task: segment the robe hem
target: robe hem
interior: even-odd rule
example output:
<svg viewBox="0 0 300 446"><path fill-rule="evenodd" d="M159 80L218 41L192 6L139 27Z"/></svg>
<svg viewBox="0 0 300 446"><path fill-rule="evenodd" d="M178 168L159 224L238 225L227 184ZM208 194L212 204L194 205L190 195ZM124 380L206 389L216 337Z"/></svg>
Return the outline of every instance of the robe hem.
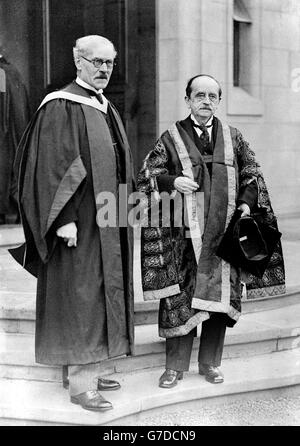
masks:
<svg viewBox="0 0 300 446"><path fill-rule="evenodd" d="M260 288L252 289L247 289L247 299L250 299L264 297L269 297L277 295L285 294L286 292L286 288L285 284L280 284L282 285L277 285L269 287Z"/></svg>
<svg viewBox="0 0 300 446"><path fill-rule="evenodd" d="M199 311L193 316L189 319L187 321L184 325L179 326L165 329L160 327L159 330L159 336L163 337L164 338L168 338L187 335L191 330L206 320L208 320L210 317L209 313L205 311Z"/></svg>
<svg viewBox="0 0 300 446"><path fill-rule="evenodd" d="M157 300L168 297L171 297L177 294L181 293L180 287L179 284L175 284L177 285L172 285L168 287L163 288L163 289L147 291L144 291L144 300L146 301L153 300Z"/></svg>
<svg viewBox="0 0 300 446"><path fill-rule="evenodd" d="M229 311L229 307L228 302L226 305L224 302L207 300L203 299L195 298L195 296L192 300L192 308L199 310L206 311L218 312L222 312L226 313Z"/></svg>
<svg viewBox="0 0 300 446"><path fill-rule="evenodd" d="M36 354L36 362L41 364L52 365L83 365L91 363L96 363L102 361L109 360L117 357L124 356L128 356L130 353L127 347L126 351L117 353L109 356L108 352L103 349L96 351L92 353L87 353L80 355L71 352L51 354L48 353L44 354Z"/></svg>

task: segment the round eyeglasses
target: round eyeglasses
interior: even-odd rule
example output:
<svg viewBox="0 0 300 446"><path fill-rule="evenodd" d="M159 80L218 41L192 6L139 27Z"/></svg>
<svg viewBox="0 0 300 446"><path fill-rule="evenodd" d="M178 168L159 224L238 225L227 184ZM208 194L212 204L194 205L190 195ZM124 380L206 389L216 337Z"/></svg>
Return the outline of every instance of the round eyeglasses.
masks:
<svg viewBox="0 0 300 446"><path fill-rule="evenodd" d="M200 92L201 93L197 93L193 100L195 102L203 102L207 97L209 101L215 104L217 104L218 103L220 99L219 96L213 93L210 93L207 95L203 92L204 93Z"/></svg>
<svg viewBox="0 0 300 446"><path fill-rule="evenodd" d="M81 57L87 61L93 64L95 68L101 68L103 64L107 64L106 65L108 69L112 69L116 64L117 63L113 60L104 60L99 58L95 58L90 60L83 56L79 56Z"/></svg>

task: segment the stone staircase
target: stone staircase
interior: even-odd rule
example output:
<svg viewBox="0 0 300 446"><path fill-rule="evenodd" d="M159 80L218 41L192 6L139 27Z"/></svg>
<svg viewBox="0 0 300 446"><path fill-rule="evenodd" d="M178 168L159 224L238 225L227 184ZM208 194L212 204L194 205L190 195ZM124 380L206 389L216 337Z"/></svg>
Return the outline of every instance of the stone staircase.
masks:
<svg viewBox="0 0 300 446"><path fill-rule="evenodd" d="M16 237L21 240L20 227L0 231L0 326L0 425L129 425L142 420L143 414L158 411L165 406L194 404L198 402L250 392L259 392L267 389L300 388L300 287L289 285L287 295L252 301L243 301L243 314L235 328L227 330L222 367L225 377L224 385L216 386L210 384L197 374L196 366L198 339L195 340L191 364L191 372L185 374L185 379L172 389L160 389L157 384L165 362L164 340L158 337L157 322L157 303L149 303L137 302L135 306L135 338L136 350L134 358L123 357L103 362L103 375L114 377L121 382L122 388L116 392L106 392L105 396L114 404L114 410L103 413L92 413L70 403L68 393L61 385L61 368L39 365L34 361L35 279L19 267L9 255L6 248L16 242Z"/></svg>

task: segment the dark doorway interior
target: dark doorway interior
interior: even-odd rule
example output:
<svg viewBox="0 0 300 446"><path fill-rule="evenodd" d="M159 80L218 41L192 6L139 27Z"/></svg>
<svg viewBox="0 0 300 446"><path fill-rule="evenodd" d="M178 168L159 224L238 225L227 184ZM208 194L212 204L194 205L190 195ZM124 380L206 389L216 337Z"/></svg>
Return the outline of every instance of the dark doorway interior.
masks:
<svg viewBox="0 0 300 446"><path fill-rule="evenodd" d="M116 105L120 112L127 130L134 157L136 170L140 167L142 160L156 138L156 49L155 26L155 0L40 0L28 3L29 51L32 56L29 63L30 90L33 109L37 107L45 93L62 87L72 80L76 74L72 56L72 49L76 38L90 34L98 34L103 35L113 41L118 51L117 65L105 94Z"/></svg>

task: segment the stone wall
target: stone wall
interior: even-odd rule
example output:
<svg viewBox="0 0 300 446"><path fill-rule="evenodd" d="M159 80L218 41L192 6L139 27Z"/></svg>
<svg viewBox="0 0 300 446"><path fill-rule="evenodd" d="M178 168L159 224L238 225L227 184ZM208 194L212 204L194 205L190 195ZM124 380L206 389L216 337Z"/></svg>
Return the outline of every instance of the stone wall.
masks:
<svg viewBox="0 0 300 446"><path fill-rule="evenodd" d="M184 92L187 79L198 73L208 73L219 79L224 88L224 96L217 115L240 129L253 148L264 172L275 210L280 215L300 214L300 121L300 90L300 80L297 84L296 76L300 76L300 0L243 0L252 20L244 47L249 65L247 73L247 83L243 88L233 87L232 63L233 35L233 0L157 0L158 81L159 103L158 117L159 121L159 132L164 131L175 120L185 118L187 111L184 101Z"/></svg>

